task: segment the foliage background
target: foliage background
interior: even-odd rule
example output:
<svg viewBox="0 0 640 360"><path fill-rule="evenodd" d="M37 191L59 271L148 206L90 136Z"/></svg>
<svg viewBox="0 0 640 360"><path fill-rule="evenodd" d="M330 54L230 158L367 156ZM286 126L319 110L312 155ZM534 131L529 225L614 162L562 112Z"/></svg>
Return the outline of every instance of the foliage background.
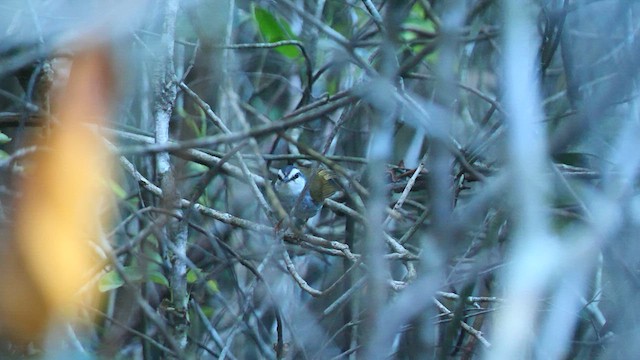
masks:
<svg viewBox="0 0 640 360"><path fill-rule="evenodd" d="M19 297L13 280L34 292L24 299L47 299L47 287L39 283L29 265L33 252L11 252L22 241L20 228L42 224L39 213L31 211L25 226L19 210L39 162L33 153L61 153L47 142L67 120L50 109L107 103L111 112L88 111L108 121L89 126L108 142L112 160L117 176L98 180L108 186L108 194L87 198L97 210L116 209L91 243L91 256L81 252L48 253L55 264L44 269L52 284L65 284L65 266L77 257L100 257L81 275L85 290L94 287L104 296L100 302L82 301L72 320L34 300L18 310L0 310L3 356L71 356L130 358L465 358L633 358L638 355L638 232L640 209L637 188L640 125L638 99L638 3L634 1L352 0L293 1L181 0L126 2L28 0L0 3L0 122L2 133L2 195L3 250L6 265L0 296L13 305ZM293 161L300 166L329 168L337 175L340 192L326 202L320 215L299 232L282 222L271 184L277 169ZM88 63L108 64L94 71L104 75L70 98L62 92L84 55L98 52ZM40 326L15 338L15 327L24 312L42 319ZM84 180L63 163L55 174ZM36 241L57 244L47 232ZM75 289L68 301L77 302Z"/></svg>

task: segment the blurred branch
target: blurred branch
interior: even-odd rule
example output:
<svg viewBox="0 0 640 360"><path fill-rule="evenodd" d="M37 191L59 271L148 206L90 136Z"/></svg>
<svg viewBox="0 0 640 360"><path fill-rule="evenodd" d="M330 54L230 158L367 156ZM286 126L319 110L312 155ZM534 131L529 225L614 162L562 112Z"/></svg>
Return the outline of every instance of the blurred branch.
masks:
<svg viewBox="0 0 640 360"><path fill-rule="evenodd" d="M525 1L509 1L502 10L502 17L505 25L503 61L504 71L505 102L508 115L508 139L511 197L514 222L511 264L504 269L505 297L511 306L500 309L496 316L495 346L489 354L490 359L513 358L529 352L531 344L534 340L530 329L535 326L540 300L552 279L552 275L560 264L561 254L557 240L551 233L547 207L545 200L549 192L549 180L545 173L548 166L545 131L542 122L542 115L536 71L537 67L536 59L537 49L532 45L539 43L535 27L532 5ZM544 260L535 254L547 253ZM569 323L566 328L560 331L569 331Z"/></svg>
<svg viewBox="0 0 640 360"><path fill-rule="evenodd" d="M46 151L46 149L42 147L36 146L28 146L14 151L11 155L0 160L0 169L7 168L9 167L17 161L21 159L29 156L39 151Z"/></svg>
<svg viewBox="0 0 640 360"><path fill-rule="evenodd" d="M329 100L328 102L324 100L316 104L322 104L319 109L305 112L295 112L272 124L253 127L252 129L228 134L209 136L196 139L143 146L134 146L120 150L120 154L148 154L162 152L175 152L196 147L212 147L216 145L230 143L242 140L251 137L259 137L271 134L315 120L319 117L342 107L356 100L352 96L347 96L333 101ZM325 102L328 105L324 106Z"/></svg>
<svg viewBox="0 0 640 360"><path fill-rule="evenodd" d="M477 89L459 82L456 82L456 86L473 94L484 100L495 107L501 113L506 114L501 104L490 96ZM428 75L417 73L409 73L404 76L410 78L415 78L435 81L437 78L432 75Z"/></svg>
<svg viewBox="0 0 640 360"><path fill-rule="evenodd" d="M217 167L220 163L220 169L226 173L240 180L245 180L245 177L240 168L227 162L223 162L221 157L213 156L201 150L193 149L184 149L176 152L176 156L182 157L187 160L193 161L200 164L210 167ZM150 136L140 135L121 130L112 130L106 129L104 130L122 139L150 144L155 144L154 139ZM251 176L258 185L263 185L265 180L260 176L252 173ZM114 151L119 152L118 148L114 148Z"/></svg>

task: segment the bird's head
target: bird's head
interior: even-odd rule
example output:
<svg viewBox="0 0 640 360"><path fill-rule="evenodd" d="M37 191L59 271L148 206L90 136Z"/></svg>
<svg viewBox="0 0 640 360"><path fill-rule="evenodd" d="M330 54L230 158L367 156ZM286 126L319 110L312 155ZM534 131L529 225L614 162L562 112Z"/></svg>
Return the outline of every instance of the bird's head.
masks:
<svg viewBox="0 0 640 360"><path fill-rule="evenodd" d="M278 177L277 182L279 186L277 187L284 187L288 188L291 193L300 194L303 190L306 184L306 177L299 169L292 165L288 165L278 171Z"/></svg>

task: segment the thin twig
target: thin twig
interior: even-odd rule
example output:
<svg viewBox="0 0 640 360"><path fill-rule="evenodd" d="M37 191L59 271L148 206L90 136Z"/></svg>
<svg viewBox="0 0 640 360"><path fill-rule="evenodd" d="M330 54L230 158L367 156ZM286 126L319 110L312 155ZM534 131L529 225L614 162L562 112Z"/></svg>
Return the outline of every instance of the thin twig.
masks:
<svg viewBox="0 0 640 360"><path fill-rule="evenodd" d="M404 203L411 191L418 177L421 173L424 167L424 162L426 159L426 154L420 163L413 173L401 195L392 209L393 212L397 212L402 207ZM389 214L383 223L383 227L386 228L392 218Z"/></svg>
<svg viewBox="0 0 640 360"><path fill-rule="evenodd" d="M467 332L482 343L485 348L491 348L491 343L485 339L481 331L475 329L467 324L461 320L460 323L461 327ZM437 299L433 299L436 306L443 314L453 319L454 314L441 303Z"/></svg>
<svg viewBox="0 0 640 360"><path fill-rule="evenodd" d="M289 128L298 126L304 123L312 121L323 115L345 106L355 100L353 97L347 97L331 102L327 106L322 106L318 109L297 115L288 116L279 121L273 123L268 125L257 126L249 130L225 134L210 136L177 142L171 142L160 144L152 144L144 146L134 146L121 148L119 154L151 154L161 152L175 152L197 147L212 147L221 144L225 144L240 141L250 137L258 137L279 132Z"/></svg>

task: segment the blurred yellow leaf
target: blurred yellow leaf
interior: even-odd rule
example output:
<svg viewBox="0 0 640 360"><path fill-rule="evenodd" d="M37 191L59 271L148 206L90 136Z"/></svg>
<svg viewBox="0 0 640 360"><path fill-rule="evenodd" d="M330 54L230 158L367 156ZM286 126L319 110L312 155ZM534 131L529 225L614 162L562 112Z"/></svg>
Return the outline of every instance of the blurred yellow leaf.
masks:
<svg viewBox="0 0 640 360"><path fill-rule="evenodd" d="M27 341L39 337L53 321L73 318L81 301L97 300L97 292L85 291L80 298L79 289L89 280L89 271L99 260L89 243L98 240L107 198L111 193L108 184L110 166L109 155L101 138L87 124L100 125L107 121L113 89L109 55L102 49L81 52L74 59L66 91L60 94L53 94L55 115L59 123L53 126L49 136L43 143L50 151L38 153L33 160L33 172L20 188L22 196L18 199L13 240L10 245L12 252L3 254L0 277L0 308L3 325L8 327L13 338Z"/></svg>

